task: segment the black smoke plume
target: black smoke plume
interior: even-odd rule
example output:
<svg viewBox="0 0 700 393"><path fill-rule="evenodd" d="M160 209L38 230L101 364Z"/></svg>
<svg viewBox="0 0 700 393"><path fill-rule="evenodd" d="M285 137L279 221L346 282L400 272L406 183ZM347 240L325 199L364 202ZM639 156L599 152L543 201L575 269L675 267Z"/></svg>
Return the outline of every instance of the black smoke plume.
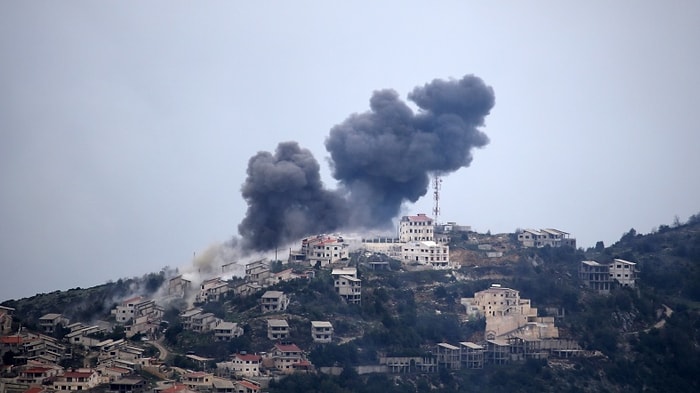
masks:
<svg viewBox="0 0 700 393"><path fill-rule="evenodd" d="M480 129L495 102L493 90L477 77L468 75L459 80L436 80L414 89L407 97L419 107L417 114L392 90L375 91L370 100L370 111L354 115L332 128L325 142L333 175L340 183L337 191L326 190L320 180L319 165L308 150L302 149L294 142L280 143L274 155L262 151L249 160L248 175L242 189L243 196L249 205L246 217L238 227L247 249L268 250L304 236L346 228L388 228L405 201L414 202L427 193L431 174L446 174L468 166L472 160L471 149L485 146L490 140Z"/></svg>

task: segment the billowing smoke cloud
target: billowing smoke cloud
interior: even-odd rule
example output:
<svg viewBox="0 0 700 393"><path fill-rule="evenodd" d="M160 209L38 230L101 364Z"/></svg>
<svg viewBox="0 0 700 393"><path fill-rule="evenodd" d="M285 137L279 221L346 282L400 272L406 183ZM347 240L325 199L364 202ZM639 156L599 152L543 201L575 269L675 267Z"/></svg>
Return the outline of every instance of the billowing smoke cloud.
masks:
<svg viewBox="0 0 700 393"><path fill-rule="evenodd" d="M467 166L472 162L471 149L485 146L490 140L479 128L495 103L493 90L477 77L468 75L459 80L435 80L413 90L407 97L419 107L417 114L392 90L376 91L370 99L370 111L354 115L332 128L325 144L328 151L334 178L340 182L338 191L325 190L320 180L319 165L309 151L292 142L281 143L274 154L260 152L249 161L248 176L241 192L249 205L247 215L239 227L246 247L259 250L272 249L285 242L311 234L352 227L381 228L390 226L405 201L415 202L427 192L431 173L446 174Z"/></svg>
<svg viewBox="0 0 700 393"><path fill-rule="evenodd" d="M300 148L296 142L279 143L274 155L267 152L261 152L252 157L249 161L246 181L242 188L242 194L249 206L246 216L239 226L239 231L243 238L245 247L260 250L274 249L293 239L298 239L311 233L331 231L338 228L348 214L345 200L337 192L325 190L321 181L319 165L309 150Z"/></svg>

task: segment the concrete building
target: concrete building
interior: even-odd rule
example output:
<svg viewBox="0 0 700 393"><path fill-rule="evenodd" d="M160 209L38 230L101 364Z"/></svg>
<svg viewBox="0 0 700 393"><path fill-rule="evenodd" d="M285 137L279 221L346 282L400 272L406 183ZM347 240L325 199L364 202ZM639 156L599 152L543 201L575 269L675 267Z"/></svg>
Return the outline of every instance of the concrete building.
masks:
<svg viewBox="0 0 700 393"><path fill-rule="evenodd" d="M461 368L460 348L450 344L446 343L439 343L436 347L436 351L437 363L439 367L444 367L450 370L457 370Z"/></svg>
<svg viewBox="0 0 700 393"><path fill-rule="evenodd" d="M345 242L342 236L334 235L327 235L323 234L303 239L301 246L301 253L310 266L317 266L324 267L337 262L348 259L349 255L349 244Z"/></svg>
<svg viewBox="0 0 700 393"><path fill-rule="evenodd" d="M531 229L526 229L519 233L518 234L518 241L525 247L534 247L538 248L547 246L554 247L568 246L571 247L576 248L576 239L570 237L569 233L555 229L549 228L537 230Z"/></svg>
<svg viewBox="0 0 700 393"><path fill-rule="evenodd" d="M97 386L100 382L99 375L96 370L90 369L79 369L79 370L67 372L55 378L53 382L53 389L57 391L63 391L88 390Z"/></svg>
<svg viewBox="0 0 700 393"><path fill-rule="evenodd" d="M583 284L585 286L600 293L609 293L611 285L611 281L609 265L601 264L595 261L582 261L579 270L579 277Z"/></svg>
<svg viewBox="0 0 700 393"><path fill-rule="evenodd" d="M334 280L334 285L336 292L350 304L361 304L361 279L357 278L357 268L339 268L337 269L333 269L331 274Z"/></svg>
<svg viewBox="0 0 700 393"><path fill-rule="evenodd" d="M256 354L238 353L233 356L232 362L234 375L238 377L256 377L260 375L260 365L262 361L262 357Z"/></svg>
<svg viewBox="0 0 700 393"><path fill-rule="evenodd" d="M261 259L245 265L245 280L248 282L253 282L257 283L261 285L269 278L271 274L269 261L265 259Z"/></svg>
<svg viewBox="0 0 700 393"><path fill-rule="evenodd" d="M189 372L181 375L181 382L189 389L197 391L209 391L212 386L213 375L208 373L202 372Z"/></svg>
<svg viewBox="0 0 700 393"><path fill-rule="evenodd" d="M399 237L400 241L405 243L412 242L435 241L434 234L434 224L433 219L425 214L418 214L414 216L403 216L399 223Z"/></svg>
<svg viewBox="0 0 700 393"><path fill-rule="evenodd" d="M279 291L266 291L261 298L261 310L263 313L270 312L280 312L286 310L290 300L283 292Z"/></svg>
<svg viewBox="0 0 700 393"><path fill-rule="evenodd" d="M161 307L156 305L155 301L146 298L141 296L137 296L123 301L122 303L112 310L112 312L118 324L125 324L132 320L139 317L147 317L152 322L159 323L164 311Z"/></svg>
<svg viewBox="0 0 700 393"><path fill-rule="evenodd" d="M304 357L303 352L299 347L294 344L276 344L270 353L273 360L275 369L283 373L292 373L296 370L298 366L305 366L308 362Z"/></svg>
<svg viewBox="0 0 700 393"><path fill-rule="evenodd" d="M538 317L536 308L531 307L530 300L520 298L519 291L494 284L489 288L475 293L474 298L462 298L461 302L465 307L469 316L483 316L486 320L486 328L485 335L487 339L506 338L517 334L523 336L541 339L558 337L558 330L554 324L554 317Z"/></svg>
<svg viewBox="0 0 700 393"><path fill-rule="evenodd" d="M222 279L218 277L206 280L200 285L200 291L197 295L195 301L201 303L221 300L223 296L230 290L228 283Z"/></svg>
<svg viewBox="0 0 700 393"><path fill-rule="evenodd" d="M39 325L42 330L44 334L53 334L57 330L59 326L64 327L64 328L69 325L69 319L65 317L61 314L55 313L46 314L39 319Z"/></svg>
<svg viewBox="0 0 700 393"><path fill-rule="evenodd" d="M399 238L372 238L362 239L362 245L367 251L384 254L390 257L401 261L406 264L419 264L438 269L451 268L448 242L450 237L445 234L436 237L434 222L432 218L424 214L418 214L414 216L403 216L399 223Z"/></svg>
<svg viewBox="0 0 700 393"><path fill-rule="evenodd" d="M431 266L435 269L445 269L450 267L449 246L445 245L441 245L433 241L412 241L403 244L402 261L405 263L414 263Z"/></svg>
<svg viewBox="0 0 700 393"><path fill-rule="evenodd" d="M483 368L484 362L484 358L485 348L482 346L472 342L460 342L460 361L462 368L471 369L479 369Z"/></svg>
<svg viewBox="0 0 700 393"><path fill-rule="evenodd" d="M332 342L333 331L333 327L330 321L311 321L311 333L313 341L317 343L328 343Z"/></svg>
<svg viewBox="0 0 700 393"><path fill-rule="evenodd" d="M229 341L234 338L242 336L244 332L242 327L238 326L238 324L234 322L221 322L214 327L214 335L216 341Z"/></svg>
<svg viewBox="0 0 700 393"><path fill-rule="evenodd" d="M614 259L612 263L609 266L609 273L610 279L618 282L621 286L634 288L636 283L637 273L638 273L636 263L628 261L621 259Z"/></svg>
<svg viewBox="0 0 700 393"><path fill-rule="evenodd" d="M268 319L267 322L267 333L268 339L277 341L287 339L289 336L289 325L287 321L283 319Z"/></svg>

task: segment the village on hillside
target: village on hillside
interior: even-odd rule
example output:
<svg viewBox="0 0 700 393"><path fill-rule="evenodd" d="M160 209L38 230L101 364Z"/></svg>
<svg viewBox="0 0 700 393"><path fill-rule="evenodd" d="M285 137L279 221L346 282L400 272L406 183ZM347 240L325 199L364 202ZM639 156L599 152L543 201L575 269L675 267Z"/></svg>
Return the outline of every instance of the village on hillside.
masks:
<svg viewBox="0 0 700 393"><path fill-rule="evenodd" d="M299 288L312 285L328 275L336 297L328 297L349 307L360 307L371 274L400 275L406 272L440 271L454 280L470 280L468 269L491 263L497 264L509 261L518 249L549 247L576 247L576 240L565 232L551 228L522 230L515 234L487 235L471 232L471 228L454 223L440 224L425 214L401 217L396 237L369 237L357 239L335 234L320 234L305 238L283 261L259 260L246 263L244 277L232 277L229 268L235 261L219 267L219 272L198 283L181 274L167 278L157 296L140 294L118 300L108 315L91 320L69 320L66 310L57 309L38 318L35 330L13 323L14 308L0 305L0 392L28 392L33 393L98 389L102 391L123 393L153 391L160 393L191 392L238 393L264 392L270 381L295 373L341 373L342 367L314 365L308 355L312 348L348 343L358 336L345 320L334 315L303 315L290 313L291 304L299 301L297 292L285 290L293 282ZM561 337L557 324L558 310L543 312L516 288L508 288L496 281L457 301L461 308L457 312L461 321L481 321L485 326L472 340L424 343L427 350L420 355L380 353L375 363L360 364L356 368L357 374L380 373L391 374L436 373L440 370L479 369L532 359L563 359L593 355L590 350L583 350L574 339ZM164 317L173 303L180 305L176 322L183 331L212 337L215 342L228 345L248 336L266 347L259 352L237 351L222 361L191 351L180 354L187 361L184 367L165 360L173 358L165 339L173 327ZM606 295L615 286L635 287L639 272L634 262L621 259L607 261L581 260L578 279L582 290ZM208 305L221 303L226 298L254 305L242 313L218 315ZM302 343L293 341L295 328L309 333ZM470 247L451 247L456 236L465 241Z"/></svg>

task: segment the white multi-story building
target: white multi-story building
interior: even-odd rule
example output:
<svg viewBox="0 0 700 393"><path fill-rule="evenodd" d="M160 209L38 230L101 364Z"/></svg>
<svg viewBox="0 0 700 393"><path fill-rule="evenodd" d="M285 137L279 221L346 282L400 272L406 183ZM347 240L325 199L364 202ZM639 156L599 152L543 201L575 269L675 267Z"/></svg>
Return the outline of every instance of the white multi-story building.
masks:
<svg viewBox="0 0 700 393"><path fill-rule="evenodd" d="M570 237L569 233L555 229L548 228L538 230L530 229L526 229L519 233L518 234L518 241L525 247L536 247L538 248L547 246L554 247L568 246L576 248L576 239Z"/></svg>
<svg viewBox="0 0 700 393"><path fill-rule="evenodd" d="M421 241L419 242L414 241L403 244L403 263L417 263L431 266L437 269L444 269L450 267L449 246L445 245L440 245L433 241Z"/></svg>
<svg viewBox="0 0 700 393"><path fill-rule="evenodd" d="M145 316L149 318L151 322L159 321L163 314L163 310L162 307L156 305L155 301L147 299L141 296L137 296L123 301L122 303L112 310L112 314L115 315L117 323L125 324L131 320L136 318Z"/></svg>
<svg viewBox="0 0 700 393"><path fill-rule="evenodd" d="M432 218L424 214L418 214L413 216L403 216L399 222L399 237L394 239L382 237L363 239L362 244L365 249L372 252L382 253L392 258L400 260L406 264L419 264L441 269L451 267L450 263L449 248L447 244L449 237L445 235L435 236L435 224Z"/></svg>
<svg viewBox="0 0 700 393"><path fill-rule="evenodd" d="M214 329L214 334L216 341L229 341L236 337L241 337L244 333L244 329L234 322L220 322Z"/></svg>
<svg viewBox="0 0 700 393"><path fill-rule="evenodd" d="M636 263L621 259L614 259L612 263L609 266L609 271L610 279L618 282L622 286L634 288L636 282L637 272Z"/></svg>
<svg viewBox="0 0 700 393"><path fill-rule="evenodd" d="M283 319L269 319L267 322L267 335L270 340L283 340L289 337L289 325L287 321Z"/></svg>
<svg viewBox="0 0 700 393"><path fill-rule="evenodd" d="M283 292L279 291L266 291L263 295L261 299L261 312L277 312L286 310L286 309L289 304L290 300Z"/></svg>
<svg viewBox="0 0 700 393"><path fill-rule="evenodd" d="M260 366L262 359L261 355L242 353L238 353L233 356L232 362L233 364L233 370L234 374L238 377L256 377L260 375Z"/></svg>
<svg viewBox="0 0 700 393"><path fill-rule="evenodd" d="M332 342L333 328L331 322L327 321L311 321L311 333L313 341L319 343L328 343Z"/></svg>
<svg viewBox="0 0 700 393"><path fill-rule="evenodd" d="M67 372L59 376L55 377L53 384L53 389L57 391L63 391L88 390L93 388L100 383L99 375L96 370L90 369L79 369L79 370Z"/></svg>
<svg viewBox="0 0 700 393"><path fill-rule="evenodd" d="M434 241L434 223L433 219L425 214L420 213L414 216L403 216L400 221L399 226L399 237L402 242L411 242Z"/></svg>

